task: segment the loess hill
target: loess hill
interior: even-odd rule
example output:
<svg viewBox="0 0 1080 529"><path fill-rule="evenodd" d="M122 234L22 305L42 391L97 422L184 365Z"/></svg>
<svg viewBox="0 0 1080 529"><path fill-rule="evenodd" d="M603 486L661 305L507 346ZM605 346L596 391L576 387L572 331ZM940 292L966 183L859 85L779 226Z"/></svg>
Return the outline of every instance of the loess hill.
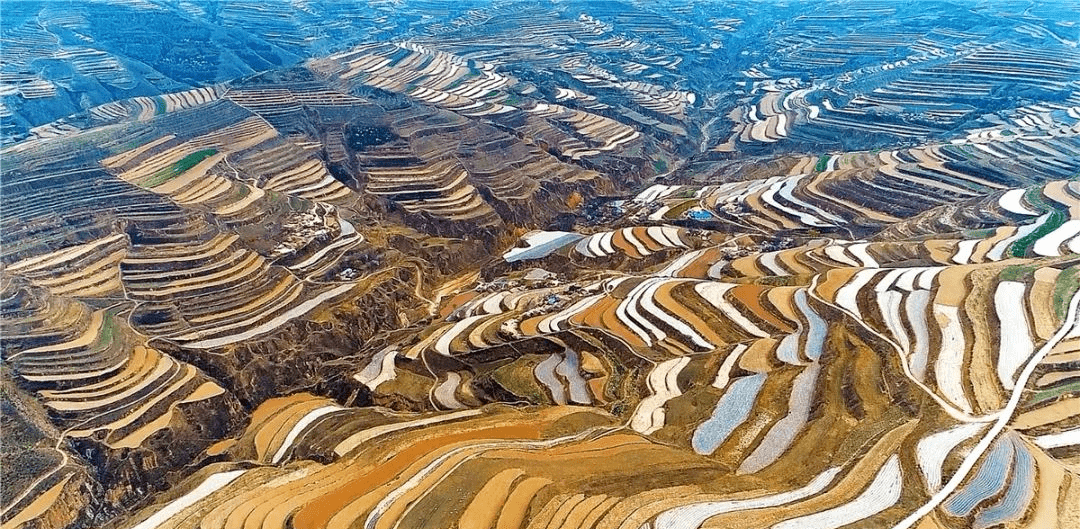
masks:
<svg viewBox="0 0 1080 529"><path fill-rule="evenodd" d="M561 528L630 529L895 527L924 529L1080 527L1080 24L1075 5L859 2L764 4L750 2L631 5L618 2L373 3L369 10L334 3L141 2L4 6L0 234L2 529L87 528ZM172 16L192 36L168 53L108 39L117 12L149 22Z"/></svg>

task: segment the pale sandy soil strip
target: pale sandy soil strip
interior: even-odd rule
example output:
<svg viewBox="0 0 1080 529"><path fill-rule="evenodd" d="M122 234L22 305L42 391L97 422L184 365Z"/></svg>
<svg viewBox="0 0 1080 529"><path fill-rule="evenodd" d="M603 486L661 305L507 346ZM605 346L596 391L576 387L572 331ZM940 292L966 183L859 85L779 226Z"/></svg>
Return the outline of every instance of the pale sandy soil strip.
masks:
<svg viewBox="0 0 1080 529"><path fill-rule="evenodd" d="M140 427L116 442L109 445L114 448L136 448L142 446L145 440L154 433L168 426L172 420L173 414L178 405L195 402L226 393L224 389L212 382L207 381L202 384L186 397L171 404L164 414L149 422L143 423Z"/></svg>
<svg viewBox="0 0 1080 529"><path fill-rule="evenodd" d="M1024 237L1033 232L1044 224L1050 218L1050 214L1048 213L1039 217L1029 224L1018 227L1016 231L1009 237L1000 241L988 252L986 257L994 262L1004 258L1004 252L1016 241Z"/></svg>
<svg viewBox="0 0 1080 529"><path fill-rule="evenodd" d="M957 246L957 251L950 260L953 262L961 265L968 264L971 259L971 257L976 245L980 243L982 239L972 239L968 240L964 240L959 242Z"/></svg>
<svg viewBox="0 0 1080 529"><path fill-rule="evenodd" d="M647 281L648 285L639 293L639 301L641 305L647 312L685 336L689 338L697 345L707 350L715 349L715 345L711 343L699 334L696 331L692 326L688 325L683 321L669 314L661 308L656 305L654 298L657 290L670 280L660 277L655 277Z"/></svg>
<svg viewBox="0 0 1080 529"><path fill-rule="evenodd" d="M151 371L160 361L171 362L171 358L158 355L156 350L146 348L142 346L136 346L131 353L129 361L123 370L115 375L97 383L82 385L74 388L53 390L41 390L37 392L48 401L74 401L103 396L112 394L126 385L144 379L147 372Z"/></svg>
<svg viewBox="0 0 1080 529"><path fill-rule="evenodd" d="M129 287L129 292L135 296L159 299L165 299L182 296L186 291L199 290L235 282L240 278L255 277L262 275L260 271L270 265L257 253L251 252L246 258L227 268L211 273L185 279L179 279L161 283L152 283L142 288Z"/></svg>
<svg viewBox="0 0 1080 529"><path fill-rule="evenodd" d="M999 283L994 296L994 304L1001 325L1000 334L1000 344L997 363L997 373L1002 386L1007 390L1013 389L1013 378L1017 370L1035 351L1031 336L1031 328L1022 302L1025 298L1026 284L1013 281L1004 281Z"/></svg>
<svg viewBox="0 0 1080 529"><path fill-rule="evenodd" d="M718 389L724 389L730 381L730 373L735 366L742 354L749 348L746 344L740 343L730 352L719 369L712 385Z"/></svg>
<svg viewBox="0 0 1080 529"><path fill-rule="evenodd" d="M1041 407L1018 414L1010 425L1013 429L1023 430L1047 425L1064 421L1080 414L1080 410L1078 410L1074 399L1063 399L1046 406Z"/></svg>
<svg viewBox="0 0 1080 529"><path fill-rule="evenodd" d="M241 333L222 337L198 341L185 344L186 348L207 349L241 341L273 330L292 319L304 315L317 307L325 301L349 291L354 285L346 284L322 293L312 298L267 322Z"/></svg>
<svg viewBox="0 0 1080 529"><path fill-rule="evenodd" d="M957 307L934 303L933 308L934 315L942 332L942 343L935 365L934 372L938 389L951 403L959 407L969 415L972 411L971 406L967 399L963 385L965 342L963 328Z"/></svg>
<svg viewBox="0 0 1080 529"><path fill-rule="evenodd" d="M1016 214L1032 216L1038 215L1038 212L1024 206L1021 200L1026 191L1025 189L1013 189L1008 191L999 198L999 205L1006 210Z"/></svg>
<svg viewBox="0 0 1080 529"><path fill-rule="evenodd" d="M352 377L359 382L367 386L369 389L374 390L383 382L396 378L395 359L399 351L388 347L382 350L374 355L368 365L360 372Z"/></svg>
<svg viewBox="0 0 1080 529"><path fill-rule="evenodd" d="M375 529L380 526L389 527L395 520L399 520L408 513L409 504L414 504L433 485L439 483L463 464L483 452L504 447L519 447L526 450L539 450L579 439L581 434L536 441L494 441L457 447L439 456L425 466L414 473L410 478L400 485L388 491L382 499L371 509L362 526L365 529ZM435 482L425 487L425 482Z"/></svg>
<svg viewBox="0 0 1080 529"><path fill-rule="evenodd" d="M862 289L879 271L878 269L865 269L857 271L855 276L835 292L835 303L853 313L856 317L861 319L862 316L858 306L857 300Z"/></svg>
<svg viewBox="0 0 1080 529"><path fill-rule="evenodd" d="M563 359L556 368L556 373L567 381L570 402L586 405L592 404L587 383L581 374L579 369L581 361L580 357L576 351L568 348L564 350Z"/></svg>
<svg viewBox="0 0 1080 529"><path fill-rule="evenodd" d="M266 192L263 188L244 186L249 188L247 195L235 202L217 208L214 213L221 216L229 216L237 214L264 197Z"/></svg>
<svg viewBox="0 0 1080 529"><path fill-rule="evenodd" d="M121 166L143 153L153 148L174 138L176 135L168 134L136 148L111 157L106 158L101 161L102 165L111 168L116 168Z"/></svg>
<svg viewBox="0 0 1080 529"><path fill-rule="evenodd" d="M271 463L277 464L281 460L291 447L296 438L312 423L322 417L337 411L345 410L346 408L334 405L331 405L318 408L308 413L296 423L288 433L281 445L271 459Z"/></svg>
<svg viewBox="0 0 1080 529"><path fill-rule="evenodd" d="M1038 472L1036 489L1037 497L1033 499L1035 507L1030 518L1027 522L1027 527L1038 528L1059 526L1062 516L1059 512L1058 499L1062 491L1062 484L1066 476L1066 472L1062 465L1044 452L1039 450L1032 450Z"/></svg>
<svg viewBox="0 0 1080 529"><path fill-rule="evenodd" d="M197 376L197 370L192 366L188 365L183 375L181 376L167 388L152 399L144 402L136 409L128 411L126 415L110 423L86 430L72 430L69 435L80 437L89 436L100 430L107 430L111 431L120 429L133 423L141 418L157 404L171 397L185 385ZM127 407L122 405L117 408Z"/></svg>
<svg viewBox="0 0 1080 529"><path fill-rule="evenodd" d="M194 166L170 179L153 187L152 191L159 194L163 194L172 196L191 185L196 184L206 177L206 173L215 165L223 159L225 155L220 152L207 158L199 162Z"/></svg>
<svg viewBox="0 0 1080 529"><path fill-rule="evenodd" d="M107 367L93 371L81 371L76 373L62 374L32 375L21 375L24 379L34 382L50 382L54 383L60 381L83 380L94 378L113 372L123 367L128 361L128 357L124 357L116 363Z"/></svg>
<svg viewBox="0 0 1080 529"><path fill-rule="evenodd" d="M287 300L285 304L292 301L303 288L303 284L290 275L285 275L272 289L266 290L261 295L234 309L222 312L213 312L187 318L190 323L197 326L209 322L221 322L228 321L237 316L244 315L259 308L264 308L283 299Z"/></svg>
<svg viewBox="0 0 1080 529"><path fill-rule="evenodd" d="M859 522L894 505L900 498L903 482L899 457L892 455L875 477L873 481L860 495L850 502L830 509L802 517L791 519L773 526L773 529L805 529L811 527L821 529L831 529Z"/></svg>
<svg viewBox="0 0 1080 529"><path fill-rule="evenodd" d="M525 520L531 500L538 492L552 482L548 479L540 477L530 477L521 481L513 490L507 498L506 502L501 511L497 522L496 529L519 529Z"/></svg>
<svg viewBox="0 0 1080 529"><path fill-rule="evenodd" d="M7 271L17 273L39 271L60 266L67 261L71 261L85 256L100 248L106 247L121 240L126 239L127 235L119 234L80 245L70 247L43 255L25 259L7 266Z"/></svg>
<svg viewBox="0 0 1080 529"><path fill-rule="evenodd" d="M567 514L565 518L560 525L550 524L548 529L578 529L591 526L584 523L590 514L601 508L612 499L604 494L591 496L574 506Z"/></svg>
<svg viewBox="0 0 1080 529"><path fill-rule="evenodd" d="M1034 443L1040 447L1046 449L1058 448L1062 447L1080 445L1080 428L1074 428L1072 429L1045 435L1034 438Z"/></svg>
<svg viewBox="0 0 1080 529"><path fill-rule="evenodd" d="M121 289L119 263L126 254L126 249L122 249L86 267L86 269L63 275L55 276L46 280L31 278L34 282L50 289L54 295L64 295L84 297L90 297L87 293L103 288L106 292L110 290L118 291Z"/></svg>
<svg viewBox="0 0 1080 529"><path fill-rule="evenodd" d="M172 366L173 362L165 357L160 357L156 364L149 364L154 370L150 374L127 383L119 387L124 391L109 394L112 388L103 391L98 395L90 394L77 396L78 400L47 400L46 406L59 411L81 411L105 406L117 402L143 390L149 385L158 381Z"/></svg>
<svg viewBox="0 0 1080 529"><path fill-rule="evenodd" d="M647 379L647 384L651 394L640 402L630 422L631 428L643 434L650 434L663 427L665 422L665 411L663 407L666 402L682 394L677 383L677 376L690 361L690 357L681 357L662 362L654 367Z"/></svg>
<svg viewBox="0 0 1080 529"><path fill-rule="evenodd" d="M554 402L559 405L565 405L567 402L565 389L555 376L555 369L562 359L556 354L553 353L534 367L534 374L538 380L548 388Z"/></svg>
<svg viewBox="0 0 1080 529"><path fill-rule="evenodd" d="M510 487L518 478L524 475L524 471L516 468L510 468L500 472L487 481L483 487L478 491L469 505L462 514L458 525L458 529L489 529L495 524L510 493Z"/></svg>
<svg viewBox="0 0 1080 529"><path fill-rule="evenodd" d="M1067 182L1067 181L1060 180L1046 184L1043 189L1043 195L1069 208L1069 215L1072 219L1076 219L1080 218L1080 200L1077 200L1077 196L1080 196L1080 193L1076 192L1076 181ZM1074 191L1071 196L1067 189L1070 185Z"/></svg>
<svg viewBox="0 0 1080 529"><path fill-rule="evenodd" d="M916 444L916 453L919 466L929 492L935 492L940 490L942 477L941 473L945 459L957 445L975 435L984 425L977 423L967 423L923 438Z"/></svg>
<svg viewBox="0 0 1080 529"><path fill-rule="evenodd" d="M744 331L753 336L760 337L768 337L769 335L746 317L724 298L724 294L731 289L736 288L734 284L711 282L701 282L694 285L695 290L701 297L720 310L727 317Z"/></svg>
<svg viewBox="0 0 1080 529"><path fill-rule="evenodd" d="M49 346L44 346L30 349L17 353L5 358L5 362L10 362L16 358L23 355L38 355L45 353L64 351L88 347L98 339L106 311L102 310L93 312L89 325L81 336L73 340Z"/></svg>
<svg viewBox="0 0 1080 529"><path fill-rule="evenodd" d="M1076 324L1080 310L1080 290L1071 297L1066 320L1052 338L1046 342L1026 365L1017 378L1011 397L990 430L971 451L946 485L926 503L895 526L896 529L908 529L912 527L950 496L966 478L968 474L1011 419L1019 403L1028 380L1034 372L1040 361L1067 335L1071 332Z"/></svg>
<svg viewBox="0 0 1080 529"><path fill-rule="evenodd" d="M142 257L130 255L124 259L125 263L136 265L142 268L155 264L166 264L171 265L178 262L195 261L211 257L223 251L240 237L235 234L220 234L207 241L184 249L185 255L172 255L164 257Z"/></svg>
<svg viewBox="0 0 1080 529"><path fill-rule="evenodd" d="M433 396L440 406L446 409L460 409L466 407L461 402L457 400L455 393L462 380L461 374L452 371L447 373L447 379L435 387L432 393Z"/></svg>
<svg viewBox="0 0 1080 529"><path fill-rule="evenodd" d="M453 340L466 329L479 320L485 318L487 315L478 315L465 318L457 322L441 335L441 336L435 343L434 347L437 352L445 356L451 356L450 345Z"/></svg>
<svg viewBox="0 0 1080 529"><path fill-rule="evenodd" d="M919 380L924 380L930 348L930 336L927 321L927 309L932 294L930 290L917 290L908 295L905 304L906 314L914 335L912 349L907 359L910 371Z"/></svg>
<svg viewBox="0 0 1080 529"><path fill-rule="evenodd" d="M756 473L777 461L794 442L796 437L806 424L810 413L821 367L819 363L815 362L798 374L793 381L788 406L788 413L770 429L754 451L743 461L738 470L741 474Z"/></svg>
<svg viewBox="0 0 1080 529"><path fill-rule="evenodd" d="M696 529L708 518L724 513L780 506L815 495L823 491L841 471L841 467L833 467L819 474L805 486L788 492L748 499L695 503L678 507L662 512L656 519L653 525L654 529Z"/></svg>
<svg viewBox="0 0 1080 529"><path fill-rule="evenodd" d="M1042 256L1053 257L1060 256L1059 246L1067 240L1080 234L1080 219L1074 219L1066 222L1052 232L1042 237L1034 243L1033 249L1035 253Z"/></svg>
<svg viewBox="0 0 1080 529"><path fill-rule="evenodd" d="M334 447L334 452L341 457L368 440L398 431L474 416L482 414L484 410L470 409L457 412L439 415L408 421L383 425L360 431L347 438Z"/></svg>
<svg viewBox="0 0 1080 529"><path fill-rule="evenodd" d="M3 524L0 528L5 529L13 529L18 528L31 521L43 515L53 506L68 482L74 474L69 474L40 495L24 509Z"/></svg>
<svg viewBox="0 0 1080 529"><path fill-rule="evenodd" d="M220 489L246 472L246 470L231 471L213 474L188 493L171 502L142 522L136 525L131 529L155 529L183 510Z"/></svg>
<svg viewBox="0 0 1080 529"><path fill-rule="evenodd" d="M579 505L585 500L586 496L582 492L571 496L563 495L557 496L536 514L531 517L526 529L546 529L552 527L557 527L573 509Z"/></svg>
<svg viewBox="0 0 1080 529"><path fill-rule="evenodd" d="M350 245L360 244L364 239L363 235L358 235L354 237L348 236L355 231L347 221L342 220L343 229L337 240L321 249L306 260L295 265L289 267L293 269L303 269L311 266L315 264L327 254L335 249ZM344 226L348 226L351 230L351 233L346 233Z"/></svg>

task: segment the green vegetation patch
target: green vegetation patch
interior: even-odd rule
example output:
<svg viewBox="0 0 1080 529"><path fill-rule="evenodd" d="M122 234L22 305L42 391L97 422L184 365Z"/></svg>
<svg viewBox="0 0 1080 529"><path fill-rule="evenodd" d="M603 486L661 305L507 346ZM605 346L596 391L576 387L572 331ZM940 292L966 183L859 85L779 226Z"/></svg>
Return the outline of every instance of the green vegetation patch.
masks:
<svg viewBox="0 0 1080 529"><path fill-rule="evenodd" d="M1033 206L1037 209L1044 212L1055 209L1053 204L1050 203L1043 195L1041 187L1031 187L1025 192L1023 198L1027 203Z"/></svg>
<svg viewBox="0 0 1080 529"><path fill-rule="evenodd" d="M692 187L687 187L682 189L678 192L673 195L672 198L683 198L685 199L696 198L696 195L699 189Z"/></svg>
<svg viewBox="0 0 1080 529"><path fill-rule="evenodd" d="M142 146L148 142L145 140L140 139L136 139L125 143L119 147L108 151L110 154L121 153L129 151Z"/></svg>
<svg viewBox="0 0 1080 529"><path fill-rule="evenodd" d="M98 350L103 350L110 346L116 337L117 327L115 319L119 309L109 309L104 313L101 327L97 336L93 347Z"/></svg>
<svg viewBox="0 0 1080 529"><path fill-rule="evenodd" d="M985 228L987 229L967 230L963 232L964 237L968 239L984 239L989 237L996 233L996 228Z"/></svg>
<svg viewBox="0 0 1080 529"><path fill-rule="evenodd" d="M1050 215L1046 222L1030 233L1014 242L1010 249L1010 254L1014 257L1025 257L1031 247L1036 241L1060 227L1067 219L1065 214L1060 211L1053 211Z"/></svg>
<svg viewBox="0 0 1080 529"><path fill-rule="evenodd" d="M688 200L673 207L663 215L665 218L672 219L676 219L681 218L691 208L698 205L698 200Z"/></svg>
<svg viewBox="0 0 1080 529"><path fill-rule="evenodd" d="M653 163L654 168L657 173L663 173L667 172L668 165L666 161L662 160L655 160Z"/></svg>
<svg viewBox="0 0 1080 529"><path fill-rule="evenodd" d="M1037 264L1031 264L1027 265L1013 265L1007 266L1000 271L999 276L999 281L1006 281L1027 282L1033 275L1036 269L1037 269L1041 266Z"/></svg>
<svg viewBox="0 0 1080 529"><path fill-rule="evenodd" d="M535 379L533 375L534 368L540 362L533 357L531 358L519 358L512 362L500 367L491 373L492 379L508 391L531 402L540 403L551 402L550 398Z"/></svg>
<svg viewBox="0 0 1080 529"><path fill-rule="evenodd" d="M1039 404L1057 398L1062 395L1073 392L1080 391L1080 380L1057 387L1035 392L1032 398L1031 405Z"/></svg>
<svg viewBox="0 0 1080 529"><path fill-rule="evenodd" d="M1052 299L1055 312L1059 320L1064 320L1069 303L1074 292L1080 288L1080 264L1069 268L1060 273L1056 280Z"/></svg>
<svg viewBox="0 0 1080 529"><path fill-rule="evenodd" d="M115 323L113 319L113 314L108 314L103 322L98 338L98 342L104 344L111 343L113 339L113 335L115 331Z"/></svg>
<svg viewBox="0 0 1080 529"><path fill-rule="evenodd" d="M234 195L237 200L242 199L248 196L251 192L252 188L247 185L236 185L234 189Z"/></svg>
<svg viewBox="0 0 1080 529"><path fill-rule="evenodd" d="M207 158L217 153L216 149L205 149L188 155L168 167L157 172L143 183L141 185L146 188L150 188L158 186L172 179L193 167Z"/></svg>
<svg viewBox="0 0 1080 529"><path fill-rule="evenodd" d="M167 109L165 101L162 97L154 97L152 98L154 101L156 110L155 115L160 115L165 114Z"/></svg>
<svg viewBox="0 0 1080 529"><path fill-rule="evenodd" d="M815 171L822 172L826 170L828 166L828 163L830 159L830 155L826 154L820 157L815 167Z"/></svg>

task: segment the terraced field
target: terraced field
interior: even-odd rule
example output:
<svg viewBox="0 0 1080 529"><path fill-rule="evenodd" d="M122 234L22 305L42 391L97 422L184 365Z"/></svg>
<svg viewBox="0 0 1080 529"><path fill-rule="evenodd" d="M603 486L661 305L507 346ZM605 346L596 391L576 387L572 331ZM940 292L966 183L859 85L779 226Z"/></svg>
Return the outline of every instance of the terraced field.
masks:
<svg viewBox="0 0 1080 529"><path fill-rule="evenodd" d="M5 4L0 24L0 233L0 458L0 529L282 528L638 529L879 527L924 529L1076 527L1080 521L1080 37L1072 5L857 2L580 2L225 2L128 0L103 4Z"/></svg>
<svg viewBox="0 0 1080 529"><path fill-rule="evenodd" d="M4 523L17 526L35 519L75 522L69 508L77 511L97 501L80 493L94 481L67 450L69 446L116 456L132 452L157 458L142 462L145 469L159 471L181 461L209 445L205 439L184 441L190 446L153 456L161 447L179 441L207 424L228 423L241 415L234 398L194 365L177 360L149 345L122 316L120 305L96 309L72 298L50 294L50 290L7 275L3 280L4 320L4 362L13 377L29 385L48 414L55 443L50 449L61 457L49 466L5 471L5 476L19 476L30 483L7 506L19 514ZM124 463L101 469L106 476L129 472ZM143 482L139 486L157 488L162 484Z"/></svg>
<svg viewBox="0 0 1080 529"><path fill-rule="evenodd" d="M906 505L928 501L924 520L942 527L1069 519L1077 491L1063 479L1070 467L1053 456L1069 442L1065 435L1036 433L1076 419L1075 410L1055 412L1020 396L1075 342L1078 267L1026 260L1013 265L841 269L813 276L807 285L777 287L661 277L617 278L584 289L586 295L553 312L526 318L551 289L477 298L456 309L449 322L402 351L385 351L357 375L378 395L398 398L406 387L429 384L431 403L447 412L404 417L347 409L309 395L267 403L255 413L251 427L228 451L273 463L289 453L321 454L331 462L242 470L220 467L192 492L160 505L171 526L224 526L233 518L307 527L431 523L480 527L557 522L577 526L721 527L753 510L755 522L798 528L808 523L909 523ZM513 411L481 403L498 401L502 391L542 406L534 411ZM621 417L597 410L613 400L631 404ZM987 277L977 288L957 289L966 275ZM811 471L791 482L781 478L794 464ZM806 459L825 442L836 443L833 455ZM971 343L958 321L972 321L977 339ZM1002 330L1003 321L1027 321L1026 327ZM571 470L582 463L590 466L586 476ZM859 306L854 300L878 299L878 304ZM642 389L621 393L629 382Z"/></svg>

